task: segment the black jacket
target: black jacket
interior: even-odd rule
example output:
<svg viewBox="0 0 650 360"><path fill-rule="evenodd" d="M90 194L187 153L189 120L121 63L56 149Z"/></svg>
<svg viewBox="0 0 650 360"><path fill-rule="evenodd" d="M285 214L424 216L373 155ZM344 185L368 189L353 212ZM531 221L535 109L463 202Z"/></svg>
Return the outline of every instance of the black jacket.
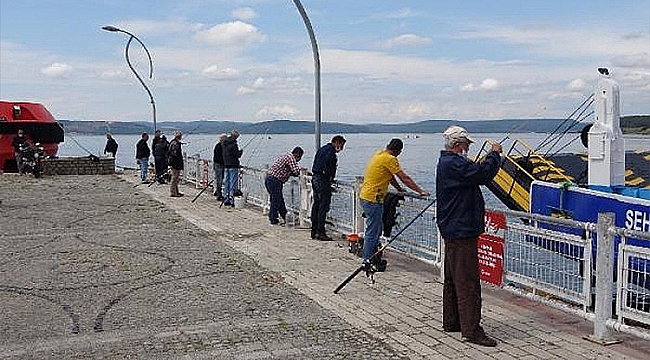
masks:
<svg viewBox="0 0 650 360"><path fill-rule="evenodd" d="M12 139L12 145L16 153L20 152L20 147L22 144L26 144L26 137L24 136L21 137L17 135Z"/></svg>
<svg viewBox="0 0 650 360"><path fill-rule="evenodd" d="M183 156L182 151L181 144L178 140L174 139L169 143L169 148L167 160L168 165L173 169L178 170L183 170L184 168Z"/></svg>
<svg viewBox="0 0 650 360"><path fill-rule="evenodd" d="M147 158L151 155L150 150L146 140L142 139L140 139L136 145L136 159Z"/></svg>
<svg viewBox="0 0 650 360"><path fill-rule="evenodd" d="M484 230L485 203L479 185L486 185L497 173L500 166L500 155L496 152L489 152L482 163L475 163L451 151L442 150L437 167L436 180L437 214L437 223L441 236L446 240L468 239L478 237Z"/></svg>
<svg viewBox="0 0 650 360"><path fill-rule="evenodd" d="M166 158L168 153L169 143L164 139L160 138L154 145L152 145L153 149L153 153L154 157L159 158Z"/></svg>
<svg viewBox="0 0 650 360"><path fill-rule="evenodd" d="M243 150L239 150L238 147L237 140L229 137L224 142L222 146L223 148L222 152L223 156L223 164L225 168L240 168L240 160L239 160L243 153Z"/></svg>
<svg viewBox="0 0 650 360"><path fill-rule="evenodd" d="M116 154L118 147L118 143L112 138L110 139L108 139L106 145L105 144L104 154L109 153Z"/></svg>
<svg viewBox="0 0 650 360"><path fill-rule="evenodd" d="M215 145L213 153L213 161L215 164L219 164L223 165L224 164L223 151L223 147L221 142L219 142Z"/></svg>
<svg viewBox="0 0 650 360"><path fill-rule="evenodd" d="M320 148L315 155L313 164L312 168L312 172L314 176L320 176L326 179L331 182L335 179L337 167L337 158L336 151L334 147L330 142Z"/></svg>

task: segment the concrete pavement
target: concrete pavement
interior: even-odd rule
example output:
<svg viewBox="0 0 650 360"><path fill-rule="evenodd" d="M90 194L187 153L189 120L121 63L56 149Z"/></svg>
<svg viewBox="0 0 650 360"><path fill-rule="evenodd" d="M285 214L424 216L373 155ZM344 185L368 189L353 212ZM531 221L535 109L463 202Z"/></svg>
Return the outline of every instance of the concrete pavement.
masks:
<svg viewBox="0 0 650 360"><path fill-rule="evenodd" d="M207 191L194 203L190 202L197 190L184 185L185 198L170 198L168 185L137 185L137 177L129 174L118 176L47 177L38 181L26 177L0 176L0 303L2 308L0 330L0 358L162 358L215 359L530 359L650 359L650 343L619 334L624 343L605 347L583 340L593 329L588 321L484 284L483 326L500 344L494 349L462 342L459 333L448 334L441 331L442 288L434 267L391 252L385 256L389 263L388 271L377 275L373 286L362 273L335 296L333 289L361 264L359 259L348 253L346 241L322 242L309 239L309 230L270 225L259 210L222 208Z"/></svg>

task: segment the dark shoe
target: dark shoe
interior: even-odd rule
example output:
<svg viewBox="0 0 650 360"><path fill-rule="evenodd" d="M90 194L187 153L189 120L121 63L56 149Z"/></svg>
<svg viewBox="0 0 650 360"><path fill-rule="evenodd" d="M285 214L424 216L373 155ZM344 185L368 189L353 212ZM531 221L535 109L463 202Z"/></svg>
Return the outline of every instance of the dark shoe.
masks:
<svg viewBox="0 0 650 360"><path fill-rule="evenodd" d="M494 347L497 345L497 341L494 339L484 334L480 336L469 338L463 337L463 341L469 342L475 344L482 346L489 347Z"/></svg>
<svg viewBox="0 0 650 360"><path fill-rule="evenodd" d="M317 237L317 233L313 231L311 233L311 239L316 239Z"/></svg>
<svg viewBox="0 0 650 360"><path fill-rule="evenodd" d="M333 241L333 239L327 235L325 234L317 234L315 239L321 241Z"/></svg>
<svg viewBox="0 0 650 360"><path fill-rule="evenodd" d="M172 194L169 196L174 197L180 197L184 195L180 194Z"/></svg>
<svg viewBox="0 0 650 360"><path fill-rule="evenodd" d="M279 221L277 220L270 220L270 224L273 225L278 225L279 223Z"/></svg>
<svg viewBox="0 0 650 360"><path fill-rule="evenodd" d="M446 327L448 326L443 326L443 331L448 333L459 332L461 331L460 326L452 326Z"/></svg>

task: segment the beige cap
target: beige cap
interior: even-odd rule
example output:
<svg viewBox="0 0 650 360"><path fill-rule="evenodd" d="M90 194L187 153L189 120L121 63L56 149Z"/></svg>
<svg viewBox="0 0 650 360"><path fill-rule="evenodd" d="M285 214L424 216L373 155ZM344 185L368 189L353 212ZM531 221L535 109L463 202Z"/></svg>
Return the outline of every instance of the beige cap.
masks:
<svg viewBox="0 0 650 360"><path fill-rule="evenodd" d="M474 141L468 134L466 130L462 127L458 126L452 126L443 132L443 136L448 142L453 143L463 140L470 142L468 143L473 143Z"/></svg>

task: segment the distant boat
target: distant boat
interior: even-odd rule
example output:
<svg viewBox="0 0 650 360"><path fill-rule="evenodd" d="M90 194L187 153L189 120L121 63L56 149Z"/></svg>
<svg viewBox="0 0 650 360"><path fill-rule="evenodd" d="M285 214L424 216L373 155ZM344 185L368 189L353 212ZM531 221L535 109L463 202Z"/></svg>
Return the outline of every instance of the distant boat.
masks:
<svg viewBox="0 0 650 360"><path fill-rule="evenodd" d="M14 150L12 144L13 139L16 135L19 129L22 129L26 135L28 141L33 144L40 143L44 150L46 156L56 156L58 151L58 144L64 141L64 131L62 127L51 114L43 105L37 103L0 101L0 171L7 172L17 172Z"/></svg>
<svg viewBox="0 0 650 360"><path fill-rule="evenodd" d="M415 134L408 134L404 137L408 139L412 138L415 139L416 139L420 137L419 135Z"/></svg>

